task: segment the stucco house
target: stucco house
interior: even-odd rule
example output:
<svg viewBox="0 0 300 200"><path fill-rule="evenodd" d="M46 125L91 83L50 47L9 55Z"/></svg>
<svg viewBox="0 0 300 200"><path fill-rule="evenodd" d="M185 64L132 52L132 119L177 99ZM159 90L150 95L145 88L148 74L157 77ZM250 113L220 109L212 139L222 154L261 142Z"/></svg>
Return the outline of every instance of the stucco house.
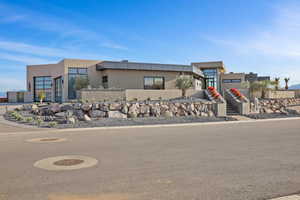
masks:
<svg viewBox="0 0 300 200"><path fill-rule="evenodd" d="M206 70L219 72L223 66L223 62L218 62L220 66L216 66L216 63L211 63L215 65L210 65L207 63L193 63L190 65L166 64L130 62L126 60L120 61L83 60L75 59L64 59L56 64L30 65L27 66L27 89L34 102L39 100L39 93L44 92L46 95L45 101L50 101L63 102L76 99L76 79L87 79L91 88L112 88L131 89L154 90L176 89L176 78L180 75L189 75L193 77L193 89L198 90L205 89L207 81L205 73L209 73ZM210 85L219 80L217 75L213 75L216 79L214 81L212 76L208 79L211 81Z"/></svg>

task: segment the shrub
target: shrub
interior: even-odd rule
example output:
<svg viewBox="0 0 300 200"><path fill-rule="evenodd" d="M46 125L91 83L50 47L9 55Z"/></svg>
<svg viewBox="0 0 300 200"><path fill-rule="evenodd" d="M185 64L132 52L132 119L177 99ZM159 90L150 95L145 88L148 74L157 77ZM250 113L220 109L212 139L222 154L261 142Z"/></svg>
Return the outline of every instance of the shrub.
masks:
<svg viewBox="0 0 300 200"><path fill-rule="evenodd" d="M39 118L37 120L36 118L36 123L38 126L42 126L41 125L43 122L43 120Z"/></svg>
<svg viewBox="0 0 300 200"><path fill-rule="evenodd" d="M57 126L58 123L55 121L52 121L51 123L50 121L48 125L50 125L48 126L52 128Z"/></svg>
<svg viewBox="0 0 300 200"><path fill-rule="evenodd" d="M25 118L25 121L29 123L32 122L33 122L34 119L32 117L29 117Z"/></svg>

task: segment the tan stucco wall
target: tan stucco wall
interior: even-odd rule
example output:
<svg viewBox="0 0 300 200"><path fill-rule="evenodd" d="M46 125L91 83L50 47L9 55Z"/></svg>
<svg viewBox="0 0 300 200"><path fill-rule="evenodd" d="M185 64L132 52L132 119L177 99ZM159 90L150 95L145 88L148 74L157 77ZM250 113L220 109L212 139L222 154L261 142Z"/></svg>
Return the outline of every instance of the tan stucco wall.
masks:
<svg viewBox="0 0 300 200"><path fill-rule="evenodd" d="M33 90L34 88L33 77L42 76L49 76L53 78L60 77L58 76L63 76L64 72L64 68L62 63L57 63L59 64L55 64L37 65L28 65L27 68L27 89L30 93L30 94L33 98ZM52 100L54 100L54 79L52 82ZM31 87L29 91L29 82Z"/></svg>
<svg viewBox="0 0 300 200"><path fill-rule="evenodd" d="M30 92L33 97L33 77L40 76L51 76L52 78L53 79L62 76L64 81L63 88L63 97L62 95L63 101L67 101L68 99L68 69L69 67L76 68L88 68L88 73L90 78L91 76L91 81L94 81L95 77L96 69L96 63L102 62L98 60L86 60L70 59L66 59L56 64L36 65L28 65L27 68L27 90L30 82L31 87L31 91ZM54 101L54 79L52 82L52 101Z"/></svg>
<svg viewBox="0 0 300 200"><path fill-rule="evenodd" d="M91 102L108 101L112 101L129 100L127 101L136 100L145 100L149 99L154 100L164 100L176 98L183 96L181 90L175 89L159 90L155 90L133 89L128 89L126 90L84 90L78 91L79 96L81 100ZM187 96L191 96L199 98L204 98L204 94L203 90L199 91L199 90L190 89L186 92Z"/></svg>
<svg viewBox="0 0 300 200"><path fill-rule="evenodd" d="M287 98L295 98L295 91L290 91L286 90L288 91L267 91L266 94L266 98L276 99Z"/></svg>
<svg viewBox="0 0 300 200"><path fill-rule="evenodd" d="M152 100L158 100L162 99L164 100L177 98L182 96L182 91L178 89L174 89L158 90L149 90L133 89L130 89L126 90L126 100L133 100L137 99L138 100L146 100L150 98ZM186 93L187 96L191 96L199 98L204 98L204 96L203 91L196 90L192 89L188 89Z"/></svg>
<svg viewBox="0 0 300 200"><path fill-rule="evenodd" d="M110 88L114 88L135 89L144 89L144 77L147 76L155 76L164 77L165 79L165 89L174 89L176 88L175 83L176 79L179 74L179 72L172 72L154 71L150 71L130 70L106 70L102 73L108 76L108 87Z"/></svg>
<svg viewBox="0 0 300 200"><path fill-rule="evenodd" d="M236 88L239 89L243 88L243 84L245 81L245 74L243 73L228 73L226 74L221 74L220 76L222 88L223 90L226 89ZM225 79L241 79L241 83L223 83L224 78Z"/></svg>

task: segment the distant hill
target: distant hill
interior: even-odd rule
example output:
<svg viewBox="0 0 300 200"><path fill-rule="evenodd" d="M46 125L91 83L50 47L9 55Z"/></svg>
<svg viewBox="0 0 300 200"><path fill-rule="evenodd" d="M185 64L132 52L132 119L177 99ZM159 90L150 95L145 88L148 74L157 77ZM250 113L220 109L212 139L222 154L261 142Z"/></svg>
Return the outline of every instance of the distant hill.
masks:
<svg viewBox="0 0 300 200"><path fill-rule="evenodd" d="M6 92L0 92L0 97L6 97Z"/></svg>
<svg viewBox="0 0 300 200"><path fill-rule="evenodd" d="M297 85L293 85L288 88L290 89L300 89L300 84L295 84Z"/></svg>

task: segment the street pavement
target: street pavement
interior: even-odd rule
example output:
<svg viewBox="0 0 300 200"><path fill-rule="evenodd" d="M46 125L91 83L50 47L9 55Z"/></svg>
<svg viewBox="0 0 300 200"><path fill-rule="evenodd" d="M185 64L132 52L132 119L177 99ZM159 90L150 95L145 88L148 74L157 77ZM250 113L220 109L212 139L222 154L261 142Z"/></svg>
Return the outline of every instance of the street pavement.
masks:
<svg viewBox="0 0 300 200"><path fill-rule="evenodd" d="M7 134L7 125L0 124L0 200L164 200L261 200L300 193L300 119L293 120L285 120L219 124L169 127L112 129L103 129L56 131L34 130L14 130L14 134ZM63 171L50 171L34 167L35 162L49 157L76 155L91 157L98 160L97 165L87 168ZM42 137L51 137L66 138L62 142L34 143L26 140Z"/></svg>

